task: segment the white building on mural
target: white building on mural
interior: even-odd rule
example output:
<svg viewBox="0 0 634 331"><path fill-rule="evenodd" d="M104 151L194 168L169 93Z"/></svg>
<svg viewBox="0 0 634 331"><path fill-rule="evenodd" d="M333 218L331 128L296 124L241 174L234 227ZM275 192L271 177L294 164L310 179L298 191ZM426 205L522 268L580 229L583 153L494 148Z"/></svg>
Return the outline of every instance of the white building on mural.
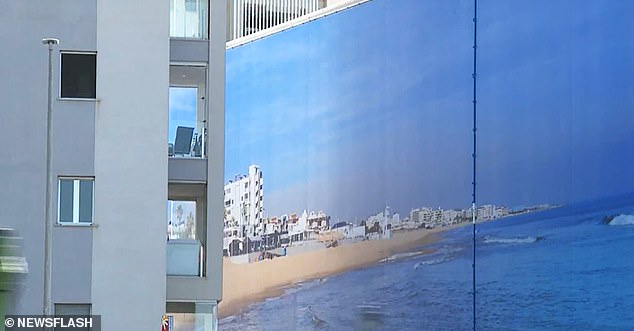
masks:
<svg viewBox="0 0 634 331"><path fill-rule="evenodd" d="M380 231L377 233L383 234L384 238L391 238L391 228L393 224L394 219L390 212L390 207L386 206L385 210L367 218L365 222L367 228L369 232L373 232ZM397 213L397 220L399 217Z"/></svg>
<svg viewBox="0 0 634 331"><path fill-rule="evenodd" d="M509 212L508 208L503 206L496 206L494 212L493 216L494 218L498 218L508 216Z"/></svg>
<svg viewBox="0 0 634 331"><path fill-rule="evenodd" d="M263 181L262 172L257 165L251 165L248 170L248 174L236 176L236 178L225 185L225 196L224 200L225 210L225 236L229 236L242 238L259 236L263 234L264 227L263 218Z"/></svg>
<svg viewBox="0 0 634 331"><path fill-rule="evenodd" d="M314 212L316 211L311 211L307 217L307 228L313 231L317 231L318 232L327 230L329 227L330 216L326 215L323 211Z"/></svg>
<svg viewBox="0 0 634 331"><path fill-rule="evenodd" d="M400 214L398 213L394 213L391 218L391 224L396 225L401 223Z"/></svg>
<svg viewBox="0 0 634 331"><path fill-rule="evenodd" d="M488 205L483 205L477 208L477 218L480 220L490 220L498 218L507 216L509 213L509 209L503 206L498 206L487 204Z"/></svg>
<svg viewBox="0 0 634 331"><path fill-rule="evenodd" d="M288 234L292 241L301 241L306 239L307 224L308 214L306 210L304 210L301 216L298 217L295 213L291 214L287 219L287 224Z"/></svg>
<svg viewBox="0 0 634 331"><path fill-rule="evenodd" d="M491 219L493 215L494 207L493 205L484 205L477 208L477 219L480 220L484 220Z"/></svg>
<svg viewBox="0 0 634 331"><path fill-rule="evenodd" d="M410 215L410 221L417 223L423 223L430 220L433 210L429 208L425 207L421 207L423 208L419 208L411 210Z"/></svg>

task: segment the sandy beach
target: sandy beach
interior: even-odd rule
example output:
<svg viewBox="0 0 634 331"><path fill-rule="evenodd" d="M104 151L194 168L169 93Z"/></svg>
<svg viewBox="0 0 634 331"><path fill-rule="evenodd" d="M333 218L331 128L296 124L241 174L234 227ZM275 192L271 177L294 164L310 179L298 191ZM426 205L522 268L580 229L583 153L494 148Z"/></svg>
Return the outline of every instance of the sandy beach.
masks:
<svg viewBox="0 0 634 331"><path fill-rule="evenodd" d="M299 255L282 257L249 264L236 264L231 262L229 258L223 258L223 299L219 306L219 318L233 315L241 308L245 307L252 303L280 295L284 289L296 283L319 278L363 267L374 264L395 254L408 251L418 246L435 243L439 238L438 232L449 230L453 226L439 229L427 230L423 229L394 232L392 239L374 240L364 241L332 248L318 250Z"/></svg>

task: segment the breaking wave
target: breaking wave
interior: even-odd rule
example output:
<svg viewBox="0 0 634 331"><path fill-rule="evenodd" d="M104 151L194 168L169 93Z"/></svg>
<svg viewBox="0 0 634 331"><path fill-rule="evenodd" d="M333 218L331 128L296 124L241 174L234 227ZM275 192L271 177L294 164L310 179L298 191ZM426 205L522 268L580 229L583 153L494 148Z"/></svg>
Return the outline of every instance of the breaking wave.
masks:
<svg viewBox="0 0 634 331"><path fill-rule="evenodd" d="M414 270L424 266L428 266L435 265L447 262L452 260L459 256L464 249L462 247L454 246L443 246L433 253L425 257L414 264Z"/></svg>
<svg viewBox="0 0 634 331"><path fill-rule="evenodd" d="M300 310L302 310L306 313L308 318L315 327L323 327L327 325L327 322L318 316L316 312L312 309L312 305L311 307L310 305Z"/></svg>
<svg viewBox="0 0 634 331"><path fill-rule="evenodd" d="M359 317L364 321L372 321L381 322L386 316L384 304L380 303L372 302L365 302L356 306L358 313Z"/></svg>
<svg viewBox="0 0 634 331"><path fill-rule="evenodd" d="M404 253L398 253L391 256L382 260L381 262L389 262L413 257L429 253L429 250L421 250L419 251L410 252Z"/></svg>
<svg viewBox="0 0 634 331"><path fill-rule="evenodd" d="M488 236L483 238L483 243L488 244L529 244L534 243L540 241L545 238L541 236L534 237L530 236L526 237L504 238L496 237L490 237Z"/></svg>
<svg viewBox="0 0 634 331"><path fill-rule="evenodd" d="M617 226L624 225L634 225L634 215L621 214L613 218L606 223L609 225L613 225Z"/></svg>
<svg viewBox="0 0 634 331"><path fill-rule="evenodd" d="M433 259L429 260L426 260L418 262L414 265L414 269L417 269L423 266L439 264L450 260L450 258L448 257L440 257L438 258Z"/></svg>

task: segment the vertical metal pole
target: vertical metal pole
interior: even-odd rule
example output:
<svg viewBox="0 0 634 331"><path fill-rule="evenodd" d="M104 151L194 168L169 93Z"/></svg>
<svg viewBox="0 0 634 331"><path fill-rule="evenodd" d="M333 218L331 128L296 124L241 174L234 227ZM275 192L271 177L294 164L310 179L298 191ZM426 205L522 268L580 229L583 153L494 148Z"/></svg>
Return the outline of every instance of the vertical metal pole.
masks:
<svg viewBox="0 0 634 331"><path fill-rule="evenodd" d="M234 35L233 39L238 39L236 38L242 37L242 31L241 33L244 24L243 17L244 13L244 9L242 0L235 0L237 1L236 10L236 21L237 23L235 25L236 35Z"/></svg>
<svg viewBox="0 0 634 331"><path fill-rule="evenodd" d="M253 33L253 31L255 27L255 19L256 15L255 10L254 0L249 0L249 22L250 20L249 29L248 35L249 34Z"/></svg>
<svg viewBox="0 0 634 331"><path fill-rule="evenodd" d="M258 26L258 31L265 29L265 10L266 12L267 5L264 1L260 0L258 8L258 22L259 28Z"/></svg>
<svg viewBox="0 0 634 331"><path fill-rule="evenodd" d="M276 25L280 24L281 8L281 0L277 0L275 3L275 18L274 25Z"/></svg>
<svg viewBox="0 0 634 331"><path fill-rule="evenodd" d="M261 0L255 0L255 12L256 16L255 18L256 22L255 31L256 32L261 30L261 9L260 4L261 6Z"/></svg>
<svg viewBox="0 0 634 331"><path fill-rule="evenodd" d="M477 0L474 0L474 15L473 19L474 27L473 58L473 76L472 74L473 82L473 152L472 156L473 160L472 187L472 217L473 231L472 235L473 245L472 281L473 281L472 287L473 303L473 330L476 331L476 217L477 213L476 202L476 138L477 128L476 124L477 114L476 110L477 104L476 92L477 74L477 60Z"/></svg>
<svg viewBox="0 0 634 331"><path fill-rule="evenodd" d="M45 38L41 42L48 46L48 89L47 112L46 119L47 123L46 134L46 161L45 206L45 231L44 254L45 265L44 268L44 276L43 315L53 315L51 291L51 266L52 254L51 250L52 232L52 221L51 176L51 151L52 147L51 134L52 110L52 100L53 58L52 56L53 46L59 43L59 40L54 38Z"/></svg>
<svg viewBox="0 0 634 331"><path fill-rule="evenodd" d="M231 12L233 16L232 17L229 21L231 25L230 28L232 32L232 34L230 38L229 37L229 41L237 38L238 36L237 32L239 21L238 15L239 11L238 9L239 7L239 0L233 0L232 3L233 7Z"/></svg>

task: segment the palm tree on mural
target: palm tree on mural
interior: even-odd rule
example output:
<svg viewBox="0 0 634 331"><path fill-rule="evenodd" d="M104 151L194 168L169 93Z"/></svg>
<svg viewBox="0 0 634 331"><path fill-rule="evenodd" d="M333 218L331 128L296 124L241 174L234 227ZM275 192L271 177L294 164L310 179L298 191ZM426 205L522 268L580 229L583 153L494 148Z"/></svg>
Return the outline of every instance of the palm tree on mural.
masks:
<svg viewBox="0 0 634 331"><path fill-rule="evenodd" d="M191 212L187 215L186 224L186 233L187 239L194 239L195 237L195 227L194 216L192 212Z"/></svg>
<svg viewBox="0 0 634 331"><path fill-rule="evenodd" d="M178 222L177 223L179 226L181 223L181 221L184 213L183 208L181 204L179 204L176 209L176 217Z"/></svg>

